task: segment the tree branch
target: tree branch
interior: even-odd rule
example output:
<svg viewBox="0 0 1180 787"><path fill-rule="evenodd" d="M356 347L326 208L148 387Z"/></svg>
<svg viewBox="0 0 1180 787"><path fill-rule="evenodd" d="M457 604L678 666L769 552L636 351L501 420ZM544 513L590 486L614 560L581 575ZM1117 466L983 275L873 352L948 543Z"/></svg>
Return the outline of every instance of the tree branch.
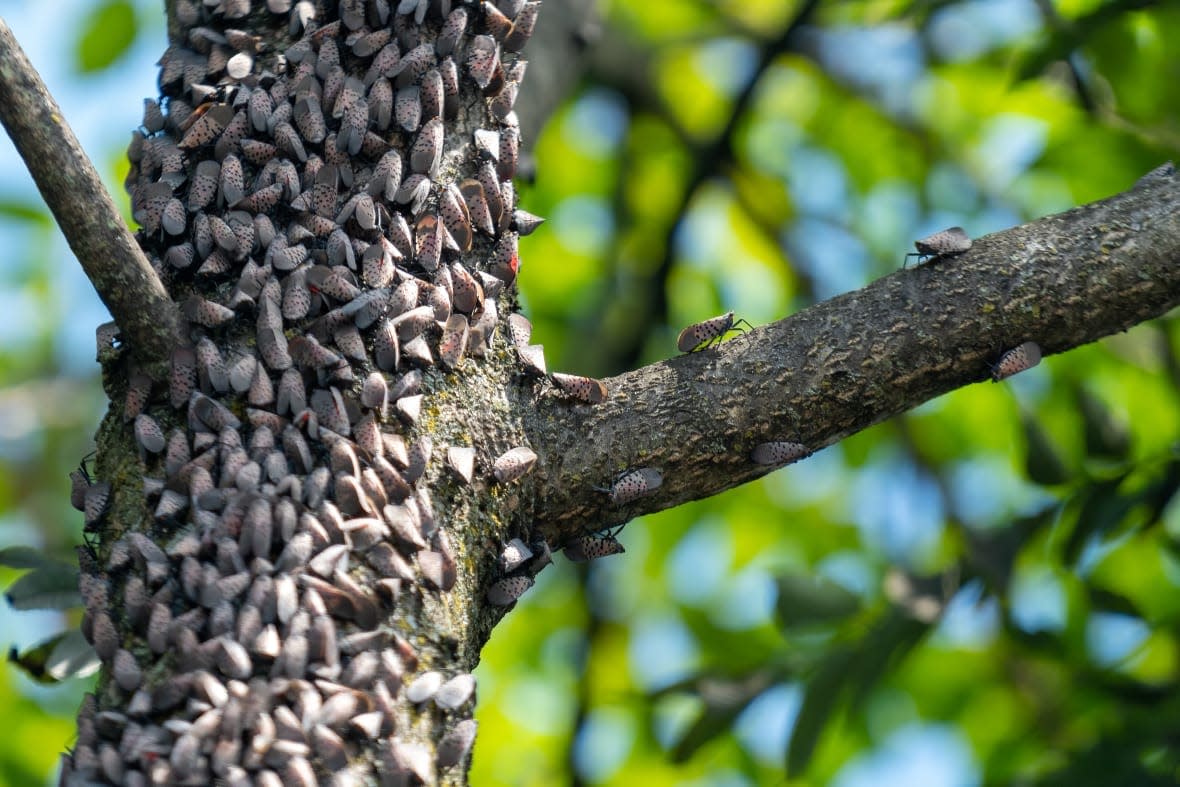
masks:
<svg viewBox="0 0 1180 787"><path fill-rule="evenodd" d="M535 477L538 521L554 540L713 495L773 470L750 462L749 453L759 443L776 440L802 442L814 451L958 387L986 379L1000 352L1032 339L1048 354L1062 352L1163 314L1180 303L1180 179L1169 169L1144 178L1131 190L1099 202L978 239L968 253L903 270L709 350L666 360L608 380L609 400L598 407L572 406L559 397L543 397L530 427L530 443L540 456ZM662 469L664 484L657 492L620 509L592 487L610 484L602 468L615 472L640 466Z"/></svg>
<svg viewBox="0 0 1180 787"><path fill-rule="evenodd" d="M182 341L180 314L120 214L56 104L4 21L0 18L0 119L26 164L73 251L121 330L121 334L141 362L167 361L173 348Z"/></svg>

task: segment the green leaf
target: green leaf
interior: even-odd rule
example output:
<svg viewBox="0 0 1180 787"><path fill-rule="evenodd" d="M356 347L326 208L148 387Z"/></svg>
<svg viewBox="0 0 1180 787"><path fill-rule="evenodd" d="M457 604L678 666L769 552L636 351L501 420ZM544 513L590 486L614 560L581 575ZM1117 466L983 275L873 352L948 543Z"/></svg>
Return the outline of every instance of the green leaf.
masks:
<svg viewBox="0 0 1180 787"><path fill-rule="evenodd" d="M860 607L860 600L858 596L840 585L822 577L802 574L787 574L777 578L778 594L776 609L781 624L786 627L835 622L854 614Z"/></svg>
<svg viewBox="0 0 1180 787"><path fill-rule="evenodd" d="M787 751L786 764L788 778L795 778L805 771L825 725L836 708L841 695L846 688L847 672L855 659L855 650L849 646L829 653L818 671L807 684L803 700L794 725Z"/></svg>
<svg viewBox="0 0 1180 787"><path fill-rule="evenodd" d="M702 746L729 729L734 721L750 703L770 685L769 677L758 672L745 682L723 681L711 681L700 686L699 694L706 704L704 713L685 733L677 743L671 754L672 761L676 763L685 762Z"/></svg>
<svg viewBox="0 0 1180 787"><path fill-rule="evenodd" d="M22 576L8 588L6 596L11 606L19 610L42 609L67 609L81 605L81 599L78 587L78 568L65 563L53 562L44 565Z"/></svg>
<svg viewBox="0 0 1180 787"><path fill-rule="evenodd" d="M1087 453L1092 456L1116 459L1125 459L1130 447L1130 435L1126 425L1117 420L1102 401L1085 389L1080 389L1078 393L1079 404L1084 424L1084 434Z"/></svg>
<svg viewBox="0 0 1180 787"><path fill-rule="evenodd" d="M41 551L35 548L26 546L13 546L0 549L0 565L20 569L34 569L53 563L51 559Z"/></svg>
<svg viewBox="0 0 1180 787"><path fill-rule="evenodd" d="M43 683L55 683L73 677L85 677L97 671L101 664L95 651L85 640L80 631L76 629L58 634L18 654L14 647L9 651L9 661L24 669L33 679Z"/></svg>
<svg viewBox="0 0 1180 787"><path fill-rule="evenodd" d="M86 677L96 672L101 666L101 662L94 648L87 642L79 629L72 629L59 639L46 664L47 671L58 680Z"/></svg>
<svg viewBox="0 0 1180 787"><path fill-rule="evenodd" d="M1061 484L1069 480L1071 475L1057 448L1033 416L1026 413L1021 416L1027 444L1026 469L1029 478L1037 484L1049 486Z"/></svg>
<svg viewBox="0 0 1180 787"><path fill-rule="evenodd" d="M899 608L891 608L872 627L859 642L842 646L828 654L816 674L808 683L788 748L786 765L788 778L796 778L805 771L825 725L844 697L848 696L848 707L853 710L857 709L890 668L894 667L918 644L930 629L929 625L916 620Z"/></svg>
<svg viewBox="0 0 1180 787"><path fill-rule="evenodd" d="M83 73L91 73L107 68L127 51L134 40L137 30L137 22L133 5L125 0L111 0L94 9L82 25L82 32L76 46L76 68Z"/></svg>

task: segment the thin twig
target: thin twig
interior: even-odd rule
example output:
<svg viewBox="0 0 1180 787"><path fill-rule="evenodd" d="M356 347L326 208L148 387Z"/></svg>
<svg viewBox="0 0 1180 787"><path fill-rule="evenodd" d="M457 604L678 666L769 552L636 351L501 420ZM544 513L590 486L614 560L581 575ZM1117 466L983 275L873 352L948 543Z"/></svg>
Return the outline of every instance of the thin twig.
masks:
<svg viewBox="0 0 1180 787"><path fill-rule="evenodd" d="M81 265L120 328L122 336L140 362L167 361L173 348L183 341L181 316L112 200L51 95L5 23L0 18L0 118Z"/></svg>

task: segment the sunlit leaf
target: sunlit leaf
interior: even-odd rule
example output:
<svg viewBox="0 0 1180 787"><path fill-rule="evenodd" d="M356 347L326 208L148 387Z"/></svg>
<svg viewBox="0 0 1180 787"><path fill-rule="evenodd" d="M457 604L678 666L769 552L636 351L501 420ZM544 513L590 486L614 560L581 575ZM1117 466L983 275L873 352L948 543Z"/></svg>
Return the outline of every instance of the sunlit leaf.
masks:
<svg viewBox="0 0 1180 787"><path fill-rule="evenodd" d="M1039 484L1048 486L1064 483L1070 479L1071 475L1058 450L1049 436L1033 416L1026 414L1022 414L1022 423L1026 439L1026 471L1030 479Z"/></svg>
<svg viewBox="0 0 1180 787"><path fill-rule="evenodd" d="M134 39L137 31L137 24L134 6L125 0L110 0L95 8L81 24L82 31L76 46L76 67L80 72L89 73L104 69L116 61L128 50Z"/></svg>
<svg viewBox="0 0 1180 787"><path fill-rule="evenodd" d="M86 677L96 672L101 667L101 662L93 647L86 640L79 629L71 629L59 640L46 663L46 668L50 674L58 680Z"/></svg>
<svg viewBox="0 0 1180 787"><path fill-rule="evenodd" d="M53 683L75 677L86 677L97 671L101 664L95 651L85 640L80 631L76 629L58 634L20 653L14 647L9 651L9 661L24 669L29 676L42 683Z"/></svg>
<svg viewBox="0 0 1180 787"><path fill-rule="evenodd" d="M839 585L818 575L786 574L777 578L778 594L776 609L780 622L786 627L820 623L827 623L841 620L856 612L860 607L860 597Z"/></svg>
<svg viewBox="0 0 1180 787"><path fill-rule="evenodd" d="M42 567L53 562L45 553L38 549L26 546L13 546L0 549L0 565L21 569L29 569Z"/></svg>
<svg viewBox="0 0 1180 787"><path fill-rule="evenodd" d="M770 682L766 674L757 673L744 682L710 680L700 686L699 695L705 703L704 713L689 728L673 749L671 755L674 762L683 762L689 759L700 747L729 730L734 721L757 696L768 687Z"/></svg>
<svg viewBox="0 0 1180 787"><path fill-rule="evenodd" d="M1116 459L1125 458L1130 447L1130 435L1126 425L1118 420L1102 400L1083 388L1078 393L1078 400L1084 425L1084 434L1087 453L1092 456Z"/></svg>
<svg viewBox="0 0 1180 787"><path fill-rule="evenodd" d="M44 565L20 577L9 587L6 596L12 607L19 610L42 609L67 609L81 605L81 599L78 587L78 567L54 561Z"/></svg>
<svg viewBox="0 0 1180 787"><path fill-rule="evenodd" d="M807 683L803 701L793 727L786 758L786 769L789 777L795 777L805 771L824 727L837 706L846 684L847 672L855 659L855 649L846 647L828 653L818 671Z"/></svg>

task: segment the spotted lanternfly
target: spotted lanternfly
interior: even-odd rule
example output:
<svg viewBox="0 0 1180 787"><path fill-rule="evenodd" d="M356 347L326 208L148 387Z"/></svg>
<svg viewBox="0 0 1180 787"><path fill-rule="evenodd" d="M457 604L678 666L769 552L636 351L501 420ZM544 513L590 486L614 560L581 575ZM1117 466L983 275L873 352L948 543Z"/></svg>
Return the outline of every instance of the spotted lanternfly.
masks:
<svg viewBox="0 0 1180 787"><path fill-rule="evenodd" d="M662 483L662 474L657 470L649 468L642 468L621 473L608 489L598 489L608 492L611 502L616 505L625 505L658 489Z"/></svg>
<svg viewBox="0 0 1180 787"><path fill-rule="evenodd" d="M406 54L392 71L396 79L397 86L401 87L418 82L428 69L437 63L432 44L422 43Z"/></svg>
<svg viewBox="0 0 1180 787"><path fill-rule="evenodd" d="M399 204L409 204L411 211L414 216L421 214L430 193L431 179L422 174L416 173L406 178L396 192L395 199Z"/></svg>
<svg viewBox="0 0 1180 787"><path fill-rule="evenodd" d="M509 232L503 234L497 242L493 250L491 265L489 272L507 283L513 282L519 270L520 262L518 251L518 237L516 233Z"/></svg>
<svg viewBox="0 0 1180 787"><path fill-rule="evenodd" d="M476 179L468 178L461 182L458 188L469 216L470 223L486 234L495 236L495 224L491 214L483 185Z"/></svg>
<svg viewBox="0 0 1180 787"><path fill-rule="evenodd" d="M588 534L575 539L566 545L563 551L566 557L572 562L583 562L623 553L625 550L622 544L611 535Z"/></svg>
<svg viewBox="0 0 1180 787"><path fill-rule="evenodd" d="M472 696L476 684L474 676L468 673L464 673L456 676L447 681L440 686L434 697L434 702L440 707L447 710L456 710L465 703Z"/></svg>
<svg viewBox="0 0 1180 787"><path fill-rule="evenodd" d="M472 314L484 305L484 294L482 286L460 263L454 262L451 267L453 290L452 302L455 309L466 314Z"/></svg>
<svg viewBox="0 0 1180 787"><path fill-rule="evenodd" d="M84 457L76 469L69 474L71 485L71 506L80 511L85 511L86 494L93 482L86 464L93 454Z"/></svg>
<svg viewBox="0 0 1180 787"><path fill-rule="evenodd" d="M963 228L956 226L942 230L915 242L916 252L907 254L903 263L904 268L910 257L916 257L919 263L935 260L963 253L971 248L972 241Z"/></svg>
<svg viewBox="0 0 1180 787"><path fill-rule="evenodd" d="M217 195L219 177L221 167L216 161L206 160L197 164L188 194L188 211L196 212L207 207Z"/></svg>
<svg viewBox="0 0 1180 787"><path fill-rule="evenodd" d="M442 246L442 233L443 227L434 214L426 214L419 219L415 228L416 262L425 270L431 272L437 270L441 256Z"/></svg>
<svg viewBox="0 0 1180 787"><path fill-rule="evenodd" d="M467 345L469 329L469 324L466 316L457 313L450 316L445 325L439 344L439 354L440 362L449 369L453 369L457 367L462 358Z"/></svg>
<svg viewBox="0 0 1180 787"><path fill-rule="evenodd" d="M773 441L758 444L751 453L751 460L757 464L777 466L789 464L807 456L811 453L807 446L797 442L783 441Z"/></svg>
<svg viewBox="0 0 1180 787"><path fill-rule="evenodd" d="M484 5L484 22L485 26L493 38L498 42L502 42L512 29L512 20L493 4L488 3Z"/></svg>
<svg viewBox="0 0 1180 787"><path fill-rule="evenodd" d="M493 98L489 101L489 107L493 115L497 120L504 121L513 110L519 87L518 83L513 81L507 81L501 91Z"/></svg>
<svg viewBox="0 0 1180 787"><path fill-rule="evenodd" d="M534 554L520 538L513 538L504 548L500 554L498 562L500 570L508 574L532 558Z"/></svg>
<svg viewBox="0 0 1180 787"><path fill-rule="evenodd" d="M493 465L493 473L497 481L502 484L509 483L518 479L527 473L534 466L538 456L530 449L526 447L516 447L509 450L496 459Z"/></svg>
<svg viewBox="0 0 1180 787"><path fill-rule="evenodd" d="M477 171L477 180L483 188L483 195L485 199L490 220L493 227L489 234L495 234L495 227L501 225L505 208L501 193L501 183L493 162L486 160L481 162Z"/></svg>
<svg viewBox="0 0 1180 787"><path fill-rule="evenodd" d="M432 68L426 72L419 88L419 100L422 118L428 120L442 117L445 97L443 78L438 70Z"/></svg>
<svg viewBox="0 0 1180 787"><path fill-rule="evenodd" d="M522 49L533 33L540 5L540 2L527 2L516 16L511 30L502 42L506 52L518 52Z"/></svg>
<svg viewBox="0 0 1180 787"><path fill-rule="evenodd" d="M731 311L724 314L686 327L680 334L678 338L678 348L683 352L692 352L704 346L711 346L721 342L726 334L733 330L742 330L741 326L752 327L743 319L734 320L734 313Z"/></svg>
<svg viewBox="0 0 1180 787"><path fill-rule="evenodd" d="M125 422L131 421L141 413L150 395L152 381L149 376L141 372L135 372L130 378L127 392L125 397L123 417Z"/></svg>
<svg viewBox="0 0 1180 787"><path fill-rule="evenodd" d="M195 294L189 297L185 302L183 309L185 315L188 320L204 327L211 328L221 326L232 320L235 315L233 310L212 301L207 300Z"/></svg>
<svg viewBox="0 0 1180 787"><path fill-rule="evenodd" d="M195 354L191 348L180 347L173 350L171 358L171 369L169 379L169 388L170 400L173 407L178 409L186 404L197 385L198 377Z"/></svg>
<svg viewBox="0 0 1180 787"><path fill-rule="evenodd" d="M235 155L231 154L225 157L221 164L219 176L220 199L228 206L233 207L245 196L245 186L244 175L241 161Z"/></svg>
<svg viewBox="0 0 1180 787"><path fill-rule="evenodd" d="M472 447L450 446L447 451L447 458L449 467L465 484L469 484L473 478L474 468L475 451Z"/></svg>
<svg viewBox="0 0 1180 787"><path fill-rule="evenodd" d="M520 139L519 130L512 127L503 128L500 134L500 148L497 163L497 172L502 181L510 181L515 175L518 163Z"/></svg>
<svg viewBox="0 0 1180 787"><path fill-rule="evenodd" d="M552 373L550 378L554 385L563 392L574 398L593 404L601 404L607 398L607 390L604 384L597 379L581 376L558 373Z"/></svg>
<svg viewBox="0 0 1180 787"><path fill-rule="evenodd" d="M535 215L521 209L513 210L511 228L516 231L522 236L527 236L532 234L546 219Z"/></svg>
<svg viewBox="0 0 1180 787"><path fill-rule="evenodd" d="M373 335L374 356L378 367L385 371L394 371L399 364L400 349L396 326L388 319L382 319L378 323Z"/></svg>
<svg viewBox="0 0 1180 787"><path fill-rule="evenodd" d="M134 432L138 443L143 450L153 454L161 452L167 444L164 435L158 423L148 415L141 413L135 417Z"/></svg>
<svg viewBox="0 0 1180 787"><path fill-rule="evenodd" d="M382 77L375 80L369 89L368 102L371 123L379 131L384 132L388 130L393 118L394 96L391 84L387 79Z"/></svg>
<svg viewBox="0 0 1180 787"><path fill-rule="evenodd" d="M276 148L289 156L298 159L300 163L305 163L308 157L302 140L295 128L288 122L284 121L277 124L273 132Z"/></svg>
<svg viewBox="0 0 1180 787"><path fill-rule="evenodd" d="M442 191L439 197L439 213L447 229L462 253L470 250L472 241L471 218L467 205L459 189L455 184L451 183Z"/></svg>
<svg viewBox="0 0 1180 787"><path fill-rule="evenodd" d="M277 155L278 151L275 145L258 140L250 139L243 139L239 144L244 158L251 163L257 166L261 166Z"/></svg>
<svg viewBox="0 0 1180 787"><path fill-rule="evenodd" d="M467 67L473 79L482 90L487 91L492 84L497 72L500 68L498 47L494 39L487 35L479 35L472 39L468 46Z"/></svg>
<svg viewBox="0 0 1180 787"><path fill-rule="evenodd" d="M517 354L525 373L537 377L544 377L547 373L543 347L542 345L527 345L526 347L517 347Z"/></svg>
<svg viewBox="0 0 1180 787"><path fill-rule="evenodd" d="M519 349L528 346L532 330L532 324L524 315L517 312L512 312L508 317L509 335L514 346Z"/></svg>
<svg viewBox="0 0 1180 787"><path fill-rule="evenodd" d="M421 128L411 150L409 163L412 172L433 175L437 170L441 157L444 131L441 119L435 118L426 122Z"/></svg>
<svg viewBox="0 0 1180 787"><path fill-rule="evenodd" d="M165 118L158 103L154 100L150 98L144 98L144 111L142 125L148 134L153 134L160 131L164 128Z"/></svg>
<svg viewBox="0 0 1180 787"><path fill-rule="evenodd" d="M402 180L402 163L400 155L397 151L391 150L383 155L374 169L373 174L369 182L368 191L371 196L382 196L388 203L393 201Z"/></svg>
<svg viewBox="0 0 1180 787"><path fill-rule="evenodd" d="M534 583L533 578L526 576L516 576L501 579L492 584L485 595L489 603L495 606L507 606L512 604L524 594Z"/></svg>
<svg viewBox="0 0 1180 787"><path fill-rule="evenodd" d="M1041 347L1035 342L1030 341L1022 344L1004 353L999 360L992 368L991 375L994 382L998 382L1035 366L1039 363L1042 357Z"/></svg>
<svg viewBox="0 0 1180 787"><path fill-rule="evenodd" d="M83 504L84 522L84 530L91 531L96 529L109 509L112 489L110 482L96 482L89 485L84 494Z"/></svg>
<svg viewBox="0 0 1180 787"><path fill-rule="evenodd" d="M183 136L178 144L180 148L185 150L197 148L214 142L234 116L234 112L229 105L208 103L200 106L192 113L186 121L186 128L182 128Z"/></svg>
<svg viewBox="0 0 1180 787"><path fill-rule="evenodd" d="M457 66L452 58L448 56L439 63L438 69L442 78L444 97L443 107L445 116L449 119L455 119L458 113L459 79Z"/></svg>
<svg viewBox="0 0 1180 787"><path fill-rule="evenodd" d="M291 113L291 119L295 119L295 126L308 142L318 145L328 136L328 127L323 118L323 109L320 105L320 98L311 92L308 96L296 101L294 109Z"/></svg>
<svg viewBox="0 0 1180 787"><path fill-rule="evenodd" d="M466 8L459 7L452 10L447 16L436 40L435 45L436 52L440 57L444 57L452 53L456 48L467 26L468 17Z"/></svg>
<svg viewBox="0 0 1180 787"><path fill-rule="evenodd" d="M400 60L399 47L395 41L384 46L374 57L365 76L364 82L366 86L372 85L378 78L391 78Z"/></svg>
<svg viewBox="0 0 1180 787"><path fill-rule="evenodd" d="M464 762L471 750L476 736L478 723L475 719L465 719L457 724L443 736L438 746L438 767L444 770L458 765Z"/></svg>

